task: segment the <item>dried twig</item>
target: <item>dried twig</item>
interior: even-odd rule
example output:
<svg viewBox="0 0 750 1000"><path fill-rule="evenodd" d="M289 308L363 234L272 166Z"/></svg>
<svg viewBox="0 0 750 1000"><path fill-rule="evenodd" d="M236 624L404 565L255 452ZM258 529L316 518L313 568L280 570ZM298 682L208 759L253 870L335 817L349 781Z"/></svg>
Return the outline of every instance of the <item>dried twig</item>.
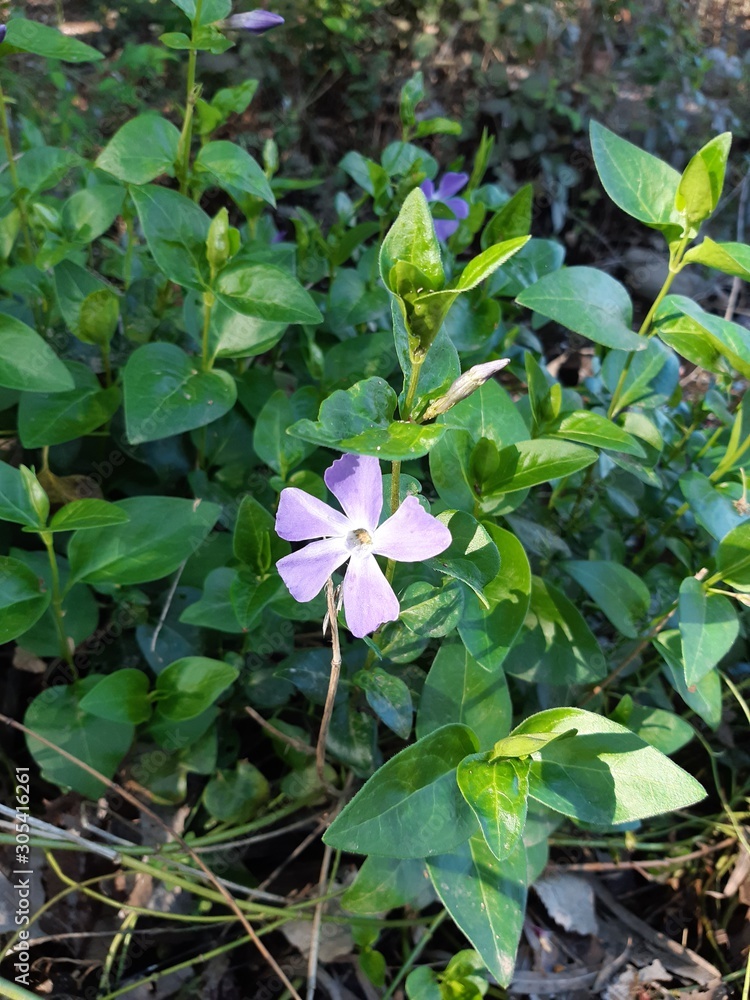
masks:
<svg viewBox="0 0 750 1000"><path fill-rule="evenodd" d="M326 743L335 701L341 670L341 656L336 603L333 579L329 578L326 585L327 609L326 623L330 629L332 649L331 670L328 691L321 724L316 751L316 767L318 776L322 784L327 787L324 775L326 748Z"/></svg>
<svg viewBox="0 0 750 1000"><path fill-rule="evenodd" d="M316 752L313 748L292 736L281 731L266 720L250 706L245 706L245 711L264 729L271 735L278 739L297 751L309 756L314 756Z"/></svg>

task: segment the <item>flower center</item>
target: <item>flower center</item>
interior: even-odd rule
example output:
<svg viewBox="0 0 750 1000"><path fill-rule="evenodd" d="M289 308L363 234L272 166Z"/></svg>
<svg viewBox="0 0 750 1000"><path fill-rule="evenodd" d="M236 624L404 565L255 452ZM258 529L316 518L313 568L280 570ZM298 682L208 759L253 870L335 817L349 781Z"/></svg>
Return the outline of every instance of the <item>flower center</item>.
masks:
<svg viewBox="0 0 750 1000"><path fill-rule="evenodd" d="M346 545L348 550L353 554L367 554L371 552L373 543L370 533L365 528L358 528L348 532L346 539Z"/></svg>

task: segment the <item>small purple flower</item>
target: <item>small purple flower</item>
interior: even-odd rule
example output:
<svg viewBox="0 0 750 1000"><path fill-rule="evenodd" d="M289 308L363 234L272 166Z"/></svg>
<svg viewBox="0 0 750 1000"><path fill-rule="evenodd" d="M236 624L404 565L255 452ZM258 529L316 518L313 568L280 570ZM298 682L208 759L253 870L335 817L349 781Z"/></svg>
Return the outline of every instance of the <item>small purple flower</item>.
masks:
<svg viewBox="0 0 750 1000"><path fill-rule="evenodd" d="M456 219L435 219L434 224L437 237L443 241L447 240L458 228L460 220L466 219L469 213L469 204L463 199L454 196L468 183L469 175L465 173L449 172L444 174L437 189L431 179L427 179L421 183L421 189L430 203L439 204L446 208L454 215Z"/></svg>
<svg viewBox="0 0 750 1000"><path fill-rule="evenodd" d="M4 41L7 33L7 25L3 24L4 25L0 25L0 45Z"/></svg>
<svg viewBox="0 0 750 1000"><path fill-rule="evenodd" d="M259 35L284 23L284 18L276 13L260 9L232 15L225 22L225 26L229 28L246 30L253 34Z"/></svg>
<svg viewBox="0 0 750 1000"><path fill-rule="evenodd" d="M394 514L379 526L383 497L382 478L378 458L346 454L334 462L324 475L326 485L340 503L344 514L296 487L285 488L281 493L276 520L276 533L287 541L311 541L308 545L280 559L276 565L284 583L297 601L308 602L319 593L333 572L349 560L343 584L343 600L347 626L359 638L375 631L384 623L399 618L399 601L376 560L377 555L401 562L417 562L434 557L451 545L451 535L447 527L423 509L415 496L408 496Z"/></svg>

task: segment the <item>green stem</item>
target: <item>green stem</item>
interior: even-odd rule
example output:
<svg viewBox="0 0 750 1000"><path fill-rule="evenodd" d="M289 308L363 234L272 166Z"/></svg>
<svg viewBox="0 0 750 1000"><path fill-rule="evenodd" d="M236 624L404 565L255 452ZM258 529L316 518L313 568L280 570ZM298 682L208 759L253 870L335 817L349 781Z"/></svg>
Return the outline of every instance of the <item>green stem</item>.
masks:
<svg viewBox="0 0 750 1000"><path fill-rule="evenodd" d="M31 236L26 207L20 195L20 183L14 153L6 107L6 99L1 85L0 88L0 130L3 138L10 177L14 192L14 196L19 212L22 232L29 264L35 258L35 252Z"/></svg>
<svg viewBox="0 0 750 1000"><path fill-rule="evenodd" d="M77 673L64 624L64 617L65 613L62 607L62 597L59 570L54 549L52 533L43 530L39 534L47 551L51 571L52 591L51 604L62 657L71 669L75 678L77 679Z"/></svg>
<svg viewBox="0 0 750 1000"><path fill-rule="evenodd" d="M126 244L124 261L123 266L123 282L126 293L129 290L132 282L132 266L135 242L134 226L134 222L132 214L129 208L125 217L126 229Z"/></svg>
<svg viewBox="0 0 750 1000"><path fill-rule="evenodd" d="M650 338L653 334L651 330L653 319L659 306L667 294L674 280L682 267L682 259L689 242L689 236L684 236L674 253L670 252L670 258L668 274L662 287L647 314L638 332L639 336ZM608 414L609 419L613 419L621 409L619 402L636 352L630 352L625 362L609 407Z"/></svg>
<svg viewBox="0 0 750 1000"><path fill-rule="evenodd" d="M38 1000L38 994L26 990L20 986L7 980L0 978L0 996L8 998L8 1000Z"/></svg>
<svg viewBox="0 0 750 1000"><path fill-rule="evenodd" d="M215 301L213 294L207 291L204 295L204 313L202 335L202 366L204 371L210 371L213 364L213 360L210 354L210 324L212 311Z"/></svg>
<svg viewBox="0 0 750 1000"><path fill-rule="evenodd" d="M422 367L424 363L424 358L418 363L413 361L409 386L401 413L401 419L407 421L411 419L411 410L418 386Z"/></svg>
<svg viewBox="0 0 750 1000"><path fill-rule="evenodd" d="M447 916L447 911L443 910L438 914L427 928L424 934L403 965L385 993L383 995L382 1000L389 1000L394 994L396 990L418 959L422 952L433 936L443 921Z"/></svg>
<svg viewBox="0 0 750 1000"><path fill-rule="evenodd" d="M196 0L196 8L192 28L191 42L193 47L189 50L187 80L187 90L185 116L178 148L178 175L180 182L180 193L187 194L190 165L190 159L192 139L194 110L197 98L196 87L197 49L194 47L197 39L198 28L203 0Z"/></svg>

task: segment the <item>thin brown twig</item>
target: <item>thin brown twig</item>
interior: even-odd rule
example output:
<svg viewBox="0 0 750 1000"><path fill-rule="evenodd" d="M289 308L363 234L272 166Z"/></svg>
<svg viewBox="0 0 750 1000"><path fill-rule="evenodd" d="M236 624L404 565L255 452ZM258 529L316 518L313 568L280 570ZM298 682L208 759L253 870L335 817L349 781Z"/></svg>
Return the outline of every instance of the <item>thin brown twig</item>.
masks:
<svg viewBox="0 0 750 1000"><path fill-rule="evenodd" d="M554 864L549 866L551 870L571 872L601 872L631 869L667 868L703 858L708 855L722 850L736 843L736 838L728 837L716 844L707 845L700 849L687 854L669 858L650 860L636 860L605 862L591 862L564 864Z"/></svg>
<svg viewBox="0 0 750 1000"><path fill-rule="evenodd" d="M326 844L321 865L318 887L319 901L315 909L311 932L311 943L308 964L308 979L306 1000L314 1000L314 996L317 982L321 924L327 891L327 884L331 859L333 852L331 847ZM344 805L351 782L351 774L339 801L328 818L326 825L330 825L337 817ZM331 598L329 596L329 608Z"/></svg>
<svg viewBox="0 0 750 1000"><path fill-rule="evenodd" d="M299 752L309 756L315 756L316 751L310 746L290 735L285 733L274 726L266 720L250 706L245 706L245 710L259 725L273 736Z"/></svg>
<svg viewBox="0 0 750 1000"><path fill-rule="evenodd" d="M0 722L43 744L91 775L113 790L132 806L146 815L170 836L174 838L202 871L219 893L240 922L247 935L261 955L270 966L289 992L293 1000L301 1000L299 993L258 936L235 899L211 870L183 838L168 826L163 819L123 787L90 765L80 760L56 744L13 719L0 712Z"/></svg>
<svg viewBox="0 0 750 1000"><path fill-rule="evenodd" d="M333 579L329 577L326 586L327 610L327 622L330 629L332 650L331 671L328 690L316 750L316 768L319 779L323 785L327 787L324 774L327 739L342 666L336 604Z"/></svg>
<svg viewBox="0 0 750 1000"><path fill-rule="evenodd" d="M592 688L579 702L579 706L585 705L612 683L640 654L666 625L676 607L676 603L668 610L657 624L606 677Z"/></svg>
<svg viewBox="0 0 750 1000"><path fill-rule="evenodd" d="M303 852L314 840L318 838L327 825L327 821L318 821L317 827L303 839L297 846L258 886L258 890L264 890L283 872L285 868Z"/></svg>

